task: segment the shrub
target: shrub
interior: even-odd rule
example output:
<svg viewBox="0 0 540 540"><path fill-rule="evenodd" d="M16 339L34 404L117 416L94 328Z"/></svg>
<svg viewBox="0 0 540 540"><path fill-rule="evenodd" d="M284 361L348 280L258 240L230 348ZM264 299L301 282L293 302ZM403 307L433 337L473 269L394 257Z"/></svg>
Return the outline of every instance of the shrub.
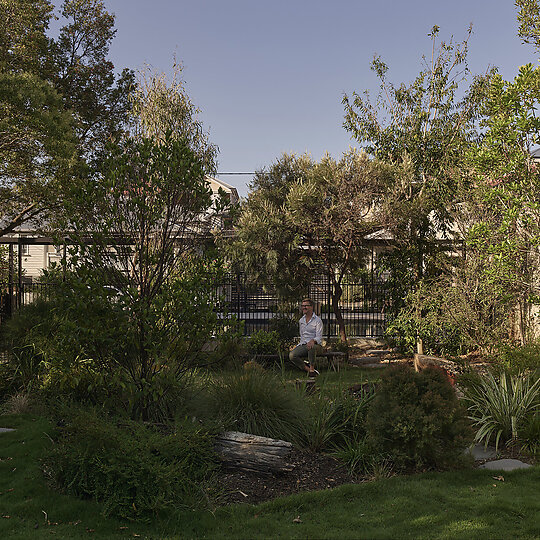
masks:
<svg viewBox="0 0 540 540"><path fill-rule="evenodd" d="M248 349L251 354L277 354L280 348L280 342L278 334L276 331L266 331L262 330L252 334L248 341Z"/></svg>
<svg viewBox="0 0 540 540"><path fill-rule="evenodd" d="M415 469L440 468L454 465L459 459L463 450L469 442L470 430L464 410L460 405L453 389L446 377L440 370L427 369L417 374L407 366L395 366L387 370L384 374L366 418L366 429L369 442L374 452L388 456L392 461L396 469Z"/></svg>
<svg viewBox="0 0 540 540"><path fill-rule="evenodd" d="M209 411L210 417L217 419L223 428L298 443L302 442L309 413L305 400L300 392L291 387L287 387L275 376L259 369L247 369L241 375L235 374L221 380L216 381L210 388Z"/></svg>
<svg viewBox="0 0 540 540"><path fill-rule="evenodd" d="M51 453L44 461L44 470L53 483L69 493L84 498L90 498L103 503L103 513L108 516L117 516L125 518L139 518L178 506L195 507L205 504L207 498L205 487L216 465L211 436L197 425L187 422L177 425L173 433L163 434L144 424L106 417L102 411L79 409L64 416L57 441Z"/></svg>
<svg viewBox="0 0 540 540"><path fill-rule="evenodd" d="M519 443L522 451L530 454L536 457L540 457L540 413L537 413L526 418L520 427L519 435L520 439Z"/></svg>
<svg viewBox="0 0 540 540"><path fill-rule="evenodd" d="M530 370L533 371L540 371L540 343L536 343L523 346L515 347L506 346L502 348L499 353L497 360L497 362L506 372L515 374L521 372Z"/></svg>
<svg viewBox="0 0 540 540"><path fill-rule="evenodd" d="M284 314L280 314L271 319L269 327L271 331L277 332L279 341L282 348L290 348L294 343L299 331L298 322L295 318Z"/></svg>
<svg viewBox="0 0 540 540"><path fill-rule="evenodd" d="M503 371L498 377L491 373L477 379L472 379L466 388L464 398L468 404L469 417L473 422L477 430L475 437L476 442L494 443L497 449L501 440L505 443L518 440L520 428L528 419L540 410L540 380L534 374L523 374L509 375Z"/></svg>

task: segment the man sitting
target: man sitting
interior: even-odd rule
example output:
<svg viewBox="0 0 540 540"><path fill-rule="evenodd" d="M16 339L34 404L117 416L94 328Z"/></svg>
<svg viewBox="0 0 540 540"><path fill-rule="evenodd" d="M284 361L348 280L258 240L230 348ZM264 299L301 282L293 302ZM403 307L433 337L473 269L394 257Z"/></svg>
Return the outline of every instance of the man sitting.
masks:
<svg viewBox="0 0 540 540"><path fill-rule="evenodd" d="M315 358L317 352L322 352L322 342L323 324L321 319L313 312L314 308L314 303L310 298L305 298L301 304L303 315L299 322L300 336L300 343L289 354L289 358L292 363L312 376L318 375L318 371L314 367ZM307 360L300 360L307 357Z"/></svg>

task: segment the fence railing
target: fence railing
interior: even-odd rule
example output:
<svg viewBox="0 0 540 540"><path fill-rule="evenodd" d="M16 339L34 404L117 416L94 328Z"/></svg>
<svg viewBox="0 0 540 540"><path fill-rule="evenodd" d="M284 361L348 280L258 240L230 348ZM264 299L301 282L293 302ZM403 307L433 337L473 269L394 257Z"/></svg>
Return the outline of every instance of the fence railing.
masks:
<svg viewBox="0 0 540 540"><path fill-rule="evenodd" d="M218 309L220 313L227 313L244 322L244 334L249 335L258 330L270 330L272 319L279 315L296 316L299 312L300 297L297 303L283 302L273 290L250 283L244 274L228 274L217 288L216 295L220 300ZM386 321L385 312L388 304L385 281L372 274L356 279L349 277L342 284L343 293L339 305L345 324L347 335L351 337L381 337L384 333ZM320 275L313 279L308 289L308 295L316 304L316 311L322 318L324 325L324 333L327 338L339 336L339 329L332 307L331 284L328 276Z"/></svg>
<svg viewBox="0 0 540 540"><path fill-rule="evenodd" d="M244 274L229 274L215 287L216 310L221 317L232 316L244 323L244 335L250 335L258 330L270 330L272 319L280 315L295 317L299 315L300 298L294 303L284 301L273 291L251 283ZM372 274L355 279L349 277L342 284L343 293L339 305L348 337L381 337L385 330L388 299L385 281ZM0 283L0 323L15 310L40 298L47 298L51 285L47 283L35 282L31 283ZM307 294L316 304L316 312L323 318L325 338L339 336L339 329L332 307L331 286L329 276L319 275L314 278L309 286Z"/></svg>

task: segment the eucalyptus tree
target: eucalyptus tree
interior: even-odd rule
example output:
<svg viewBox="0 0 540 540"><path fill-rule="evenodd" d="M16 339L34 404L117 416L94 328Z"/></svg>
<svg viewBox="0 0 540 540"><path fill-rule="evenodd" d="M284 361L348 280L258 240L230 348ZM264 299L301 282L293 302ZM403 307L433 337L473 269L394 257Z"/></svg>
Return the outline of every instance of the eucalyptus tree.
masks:
<svg viewBox="0 0 540 540"><path fill-rule="evenodd" d="M369 159L367 155L351 149L337 162L328 155L317 163L307 156L282 155L268 170L257 173L248 198L241 211L235 231L234 241L227 247L229 257L255 281L274 286L281 295L288 298L296 298L305 293L313 277L319 272L328 274L331 286L331 303L342 341L346 341L346 328L339 304L343 292L342 285L344 279L349 273L364 267L367 250L365 240L368 235L380 229L378 210L388 184L392 181L393 168Z"/></svg>
<svg viewBox="0 0 540 540"><path fill-rule="evenodd" d="M468 71L467 64L468 38L461 42L438 43L439 27L434 26L430 34L432 45L431 57L423 59L424 66L411 84L393 85L388 79L389 67L377 56L370 66L380 80L380 92L374 103L367 92L344 96L345 117L344 126L368 153L385 162L401 166L403 173L395 176L396 181L384 199L383 212L385 226L397 242L400 264L405 269L410 269L407 280L411 286L422 278L429 261L426 257L437 252L438 239L449 235L460 182L459 167L468 146L477 136L478 102L488 77L478 77L471 84L467 81Z"/></svg>
<svg viewBox="0 0 540 540"><path fill-rule="evenodd" d="M66 22L56 40L48 35L49 24L54 14L54 4L49 0L0 0L0 107L2 114L0 122L0 207L2 223L0 234L6 234L30 219L46 218L50 222L52 217L62 211L62 198L67 185L76 181L83 181L93 163L109 139L118 137L128 128L129 94L133 86L134 75L127 69L118 77L108 57L109 46L114 36L114 16L107 12L101 0L66 0L61 7L61 15Z"/></svg>

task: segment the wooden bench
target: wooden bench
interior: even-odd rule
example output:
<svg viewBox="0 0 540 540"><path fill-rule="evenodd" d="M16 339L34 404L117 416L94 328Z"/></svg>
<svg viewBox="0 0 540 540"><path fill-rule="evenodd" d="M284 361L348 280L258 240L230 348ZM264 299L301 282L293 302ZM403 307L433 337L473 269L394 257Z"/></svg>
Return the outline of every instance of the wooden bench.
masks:
<svg viewBox="0 0 540 540"><path fill-rule="evenodd" d="M342 361L346 359L346 354L342 352L334 351L324 351L316 354L316 361L322 358L326 358L329 366L333 371L338 372L340 371L340 365ZM250 357L256 360L277 362L280 360L280 356L277 354L254 354ZM283 359L284 361L288 362L288 356L284 354Z"/></svg>

